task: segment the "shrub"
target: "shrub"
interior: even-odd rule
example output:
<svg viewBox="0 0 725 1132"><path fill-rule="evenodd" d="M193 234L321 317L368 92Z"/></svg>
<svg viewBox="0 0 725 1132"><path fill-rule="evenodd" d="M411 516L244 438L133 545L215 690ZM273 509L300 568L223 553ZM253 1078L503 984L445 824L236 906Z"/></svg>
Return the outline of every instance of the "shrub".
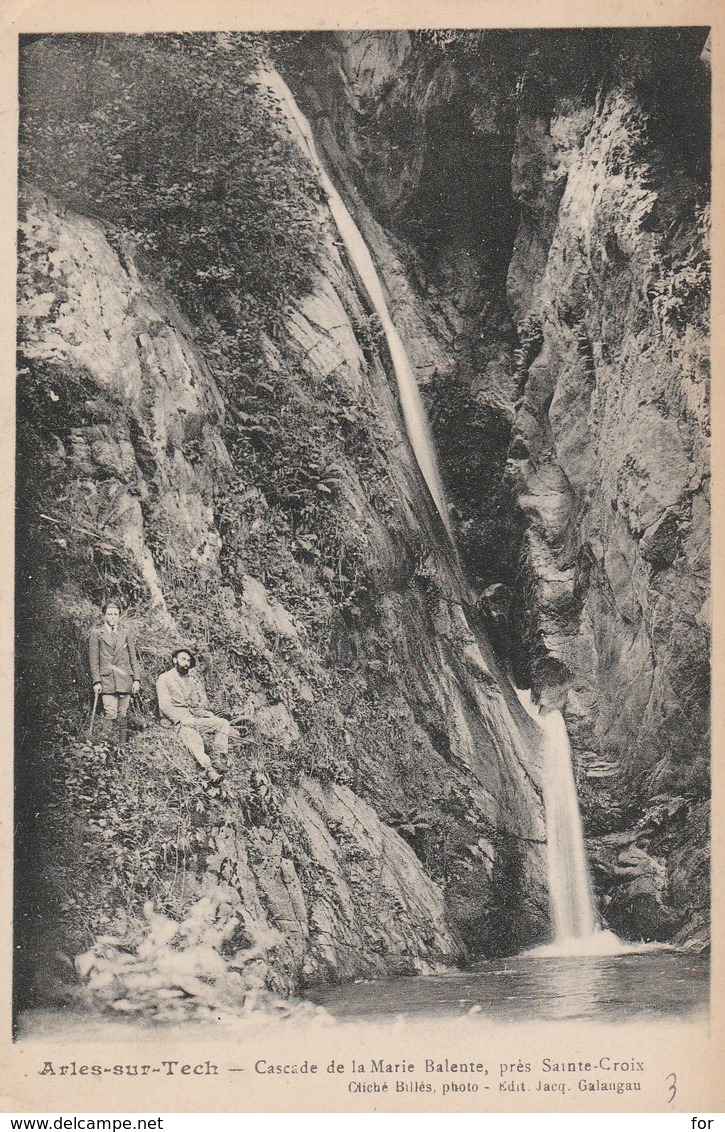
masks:
<svg viewBox="0 0 725 1132"><path fill-rule="evenodd" d="M21 46L20 174L58 196L66 205L131 232L150 263L193 315L207 304L251 352L257 344L258 322L238 317L245 307L262 316L262 325L271 326L291 291L304 290L309 281L315 238L315 183L269 99L253 80L253 72L265 55L261 39L252 35L63 35L26 39Z"/></svg>

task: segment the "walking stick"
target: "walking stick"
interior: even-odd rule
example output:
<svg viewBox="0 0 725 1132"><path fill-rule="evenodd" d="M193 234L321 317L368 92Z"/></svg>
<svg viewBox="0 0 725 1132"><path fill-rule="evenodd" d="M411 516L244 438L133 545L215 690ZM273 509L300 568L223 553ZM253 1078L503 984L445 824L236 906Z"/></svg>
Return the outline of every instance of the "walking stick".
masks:
<svg viewBox="0 0 725 1132"><path fill-rule="evenodd" d="M93 728L96 713L99 694L99 690L95 689L93 708L89 726L88 731L88 741L90 742L92 738Z"/></svg>

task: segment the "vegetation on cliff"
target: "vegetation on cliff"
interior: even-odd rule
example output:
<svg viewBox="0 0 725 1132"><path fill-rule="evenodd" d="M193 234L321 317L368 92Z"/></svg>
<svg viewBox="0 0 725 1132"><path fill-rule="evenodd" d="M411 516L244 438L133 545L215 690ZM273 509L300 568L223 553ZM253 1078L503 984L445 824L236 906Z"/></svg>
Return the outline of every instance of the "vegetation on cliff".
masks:
<svg viewBox="0 0 725 1132"><path fill-rule="evenodd" d="M261 38L243 34L223 36L165 34L156 36L68 35L25 39L21 51L20 177L46 188L71 209L121 228L156 279L168 287L189 316L201 320L211 312L234 338L242 362L251 361L259 346L257 333L273 326L289 297L309 287L315 262L318 189L295 145L279 126L279 113L253 77L266 58Z"/></svg>
<svg viewBox="0 0 725 1132"><path fill-rule="evenodd" d="M463 654L472 641L447 617L445 567L436 559L424 501L417 516L409 501L420 489L407 452L390 461L400 435L377 334L340 258L333 230L277 110L251 77L264 57L262 43L248 37L63 37L37 37L23 44L22 179L18 417L18 871L18 989L22 1002L52 984L54 948L73 956L107 933L134 950L148 929L145 904L181 920L204 894L225 893L239 928L219 942L225 961L267 939L248 978L285 993L302 983L375 972L419 970L463 954L461 939L496 952L536 937L543 929L540 820L535 806L483 788L469 751L503 777L501 734L477 716L478 688ZM188 755L156 718L151 685L179 634L196 643L216 710L243 710L249 718L220 792L203 789ZM116 758L99 734L85 741L89 704L85 638L103 598L120 598L136 631L146 676L127 756ZM509 932L511 907L521 897L527 909Z"/></svg>

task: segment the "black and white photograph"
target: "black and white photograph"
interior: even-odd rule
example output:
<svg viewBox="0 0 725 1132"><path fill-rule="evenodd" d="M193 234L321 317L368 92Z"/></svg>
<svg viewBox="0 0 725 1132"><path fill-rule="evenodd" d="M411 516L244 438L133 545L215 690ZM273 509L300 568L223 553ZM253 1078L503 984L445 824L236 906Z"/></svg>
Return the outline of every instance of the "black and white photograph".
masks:
<svg viewBox="0 0 725 1132"><path fill-rule="evenodd" d="M99 1112L113 1089L166 1085L169 1109L209 1105L215 1083L238 1087L238 1107L312 1107L304 1088L328 1089L327 1109L455 1111L584 1109L677 1111L695 1095L670 1055L668 1027L678 1027L677 1057L706 1048L710 1023L711 856L710 255L712 33L706 25L351 28L341 13L327 30L39 30L18 34L17 363L15 387L13 1049L25 1055L15 1106L26 1111L77 1074ZM528 1055L505 1039L508 1030L558 1036ZM285 1062L266 1053L267 1034L299 1051ZM639 1056L638 1027L659 1052Z"/></svg>

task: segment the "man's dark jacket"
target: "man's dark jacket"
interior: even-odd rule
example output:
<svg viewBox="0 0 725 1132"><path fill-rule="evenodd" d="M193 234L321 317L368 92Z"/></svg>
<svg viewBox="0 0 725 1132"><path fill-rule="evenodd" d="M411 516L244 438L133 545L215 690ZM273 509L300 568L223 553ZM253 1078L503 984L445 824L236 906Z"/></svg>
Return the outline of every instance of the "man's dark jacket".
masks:
<svg viewBox="0 0 725 1132"><path fill-rule="evenodd" d="M140 680L140 668L132 635L129 630L119 625L115 633L105 624L100 628L94 628L91 632L89 642L89 657L92 680L94 684L100 682L102 686L102 694L131 694L133 680Z"/></svg>

